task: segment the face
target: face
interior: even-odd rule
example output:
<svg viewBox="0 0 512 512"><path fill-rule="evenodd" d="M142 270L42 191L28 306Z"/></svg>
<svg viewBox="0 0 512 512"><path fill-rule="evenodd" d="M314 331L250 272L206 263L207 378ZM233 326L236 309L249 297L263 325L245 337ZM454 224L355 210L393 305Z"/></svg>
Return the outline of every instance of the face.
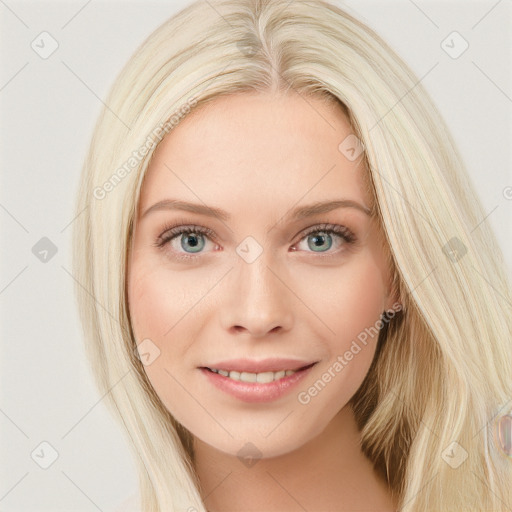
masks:
<svg viewBox="0 0 512 512"><path fill-rule="evenodd" d="M393 298L389 296L390 277L376 217L368 214L373 205L366 187L362 159L349 159L353 152L340 150L340 144L353 132L340 107L315 97L305 100L299 95L276 96L246 93L219 98L187 116L158 146L143 184L128 266L128 299L134 334L146 354L144 368L153 387L171 414L197 438L220 451L235 455L250 441L266 458L293 451L323 431L355 393L366 375L374 355L381 312L393 306ZM324 208L304 208L335 201L339 203ZM185 202L200 206L196 210Z"/></svg>

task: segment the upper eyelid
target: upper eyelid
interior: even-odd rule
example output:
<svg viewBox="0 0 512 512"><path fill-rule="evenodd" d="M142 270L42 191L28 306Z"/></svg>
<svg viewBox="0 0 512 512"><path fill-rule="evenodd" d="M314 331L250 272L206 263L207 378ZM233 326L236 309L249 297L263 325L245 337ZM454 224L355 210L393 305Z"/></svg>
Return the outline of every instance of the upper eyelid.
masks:
<svg viewBox="0 0 512 512"><path fill-rule="evenodd" d="M177 221L175 225L165 228L158 237L157 240L164 242L165 239L168 238L167 243L188 232L197 232L204 235L212 241L217 243L217 237L215 231L210 228L199 224L183 223L181 221ZM302 229L291 238L290 243L295 239L297 243L310 234L319 231L328 231L338 229L347 231L347 235L355 239L356 237L354 230L343 224L330 223L326 222L318 222ZM181 232L173 234L168 232L179 229ZM333 233L341 238L344 238L342 232L340 233Z"/></svg>

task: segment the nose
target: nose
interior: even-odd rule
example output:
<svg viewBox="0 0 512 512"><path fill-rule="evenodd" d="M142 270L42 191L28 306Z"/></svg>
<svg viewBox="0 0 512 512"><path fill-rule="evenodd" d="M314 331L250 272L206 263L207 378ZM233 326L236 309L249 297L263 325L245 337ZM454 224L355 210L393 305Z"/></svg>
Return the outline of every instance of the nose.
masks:
<svg viewBox="0 0 512 512"><path fill-rule="evenodd" d="M231 273L229 287L229 297L224 305L222 320L222 327L233 334L244 333L253 338L261 338L275 332L290 330L293 324L292 299L293 294L285 283L284 276L269 266L269 261L261 255L257 260L249 264L242 260L238 262L235 271Z"/></svg>

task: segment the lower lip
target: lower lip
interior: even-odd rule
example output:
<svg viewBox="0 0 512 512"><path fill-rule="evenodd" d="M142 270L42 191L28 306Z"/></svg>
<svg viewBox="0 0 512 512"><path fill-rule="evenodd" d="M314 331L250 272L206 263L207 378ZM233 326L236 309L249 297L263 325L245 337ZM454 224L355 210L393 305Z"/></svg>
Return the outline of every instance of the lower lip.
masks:
<svg viewBox="0 0 512 512"><path fill-rule="evenodd" d="M275 381L267 383L251 383L234 380L204 368L200 368L201 372L207 377L212 384L222 391L240 400L253 403L264 402L268 402L276 400L297 386L310 372L315 365L314 364L308 368L299 371Z"/></svg>

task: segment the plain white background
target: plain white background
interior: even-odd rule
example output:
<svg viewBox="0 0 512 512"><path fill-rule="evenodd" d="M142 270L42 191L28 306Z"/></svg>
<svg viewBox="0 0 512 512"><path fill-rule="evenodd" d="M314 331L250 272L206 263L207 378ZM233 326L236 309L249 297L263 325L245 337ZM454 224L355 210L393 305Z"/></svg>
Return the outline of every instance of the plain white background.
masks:
<svg viewBox="0 0 512 512"><path fill-rule="evenodd" d="M0 289L2 351L1 355L0 418L1 444L0 511L110 511L137 488L135 468L122 433L107 412L93 384L83 353L82 336L74 300L70 250L73 203L82 162L95 122L112 81L135 49L156 27L190 1L98 1L27 2L0 0L2 64L0 74L1 158L0 221L2 231ZM449 125L485 207L487 220L496 231L512 274L512 158L511 1L432 1L428 0L374 1L351 0L337 3L375 29L406 60L429 91ZM59 43L56 51L44 60L30 45L45 30ZM458 59L447 54L441 43L455 30L470 44ZM31 249L46 236L58 251L44 264ZM449 44L459 50L464 42L451 36ZM54 449L58 457L46 470L39 465L50 462Z"/></svg>

